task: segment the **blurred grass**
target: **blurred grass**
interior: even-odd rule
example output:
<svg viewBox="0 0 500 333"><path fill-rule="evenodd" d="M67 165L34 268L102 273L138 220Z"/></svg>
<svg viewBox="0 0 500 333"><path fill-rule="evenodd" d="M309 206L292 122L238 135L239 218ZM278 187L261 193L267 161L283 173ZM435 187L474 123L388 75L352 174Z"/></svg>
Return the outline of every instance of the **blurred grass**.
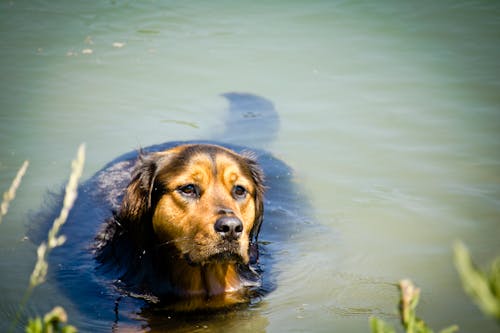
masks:
<svg viewBox="0 0 500 333"><path fill-rule="evenodd" d="M53 310L46 314L43 318L39 317L34 319L30 319L26 328L26 333L76 333L77 329L73 326L69 325L65 325L67 321L67 315L65 311L62 307L55 307Z"/></svg>
<svg viewBox="0 0 500 333"><path fill-rule="evenodd" d="M495 318L500 324L500 256L493 261L489 270L484 272L478 269L474 263L468 250L462 242L458 241L454 245L454 258L455 266L460 276L464 290L481 310L485 314Z"/></svg>
<svg viewBox="0 0 500 333"><path fill-rule="evenodd" d="M19 305L19 308L14 319L11 324L9 331L13 332L16 327L35 288L46 281L49 266L47 260L49 254L51 250L59 246L63 245L67 238L63 235L59 235L60 228L66 221L70 211L76 199L77 195L78 182L81 177L85 160L85 145L81 144L78 149L77 155L76 159L72 161L72 170L65 191L63 202L63 206L59 215L54 221L52 226L48 233L47 240L41 243L37 249L37 261L30 277L29 285ZM53 310L46 314L43 318L39 317L29 320L26 332L31 333L73 333L77 331L76 328L70 325L64 325L67 321L67 315L63 308L56 306ZM22 177L25 173L28 166L28 161L25 161L15 177L9 190L5 192L1 206L0 219L7 214L9 204L15 197L16 190L20 186Z"/></svg>
<svg viewBox="0 0 500 333"><path fill-rule="evenodd" d="M416 309L420 298L420 289L416 287L410 280L404 279L399 282L400 298L399 310L401 323L406 333L431 333L435 332L425 323L425 321L419 318L416 313ZM370 321L371 333L395 333L396 331L393 327L386 323L382 320L371 316ZM441 333L451 333L458 330L458 326L454 325L438 331Z"/></svg>
<svg viewBox="0 0 500 333"><path fill-rule="evenodd" d="M0 225L2 222L3 217L7 214L10 203L15 197L17 190L21 183L22 178L25 174L29 165L29 161L24 161L24 162L18 171L10 187L3 195L2 203L0 205Z"/></svg>
<svg viewBox="0 0 500 333"><path fill-rule="evenodd" d="M500 256L493 260L489 270L483 272L475 265L467 248L461 241L456 241L453 247L454 253L454 263L462 282L463 288L468 295L481 310L485 314L495 318L500 325ZM399 284L400 294L400 306L399 308L401 321L406 333L434 333L422 319L418 318L416 314L416 309L420 295L420 289L415 287L410 280L401 280ZM384 321L375 317L370 317L370 327L372 333L396 333L395 329ZM454 325L439 331L441 333L450 333L458 330L458 326Z"/></svg>

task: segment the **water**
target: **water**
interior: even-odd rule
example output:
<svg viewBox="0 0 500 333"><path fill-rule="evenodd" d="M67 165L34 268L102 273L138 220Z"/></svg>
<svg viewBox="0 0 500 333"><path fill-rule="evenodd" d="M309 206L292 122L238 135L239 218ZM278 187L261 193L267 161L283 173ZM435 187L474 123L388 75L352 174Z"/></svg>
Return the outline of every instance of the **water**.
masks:
<svg viewBox="0 0 500 333"><path fill-rule="evenodd" d="M0 189L6 189L22 161L29 158L31 165L16 198L0 228L0 328L5 330L25 289L35 258L35 247L23 239L30 214L42 205L47 189L57 189L67 178L70 163L80 142L86 142L88 151L84 177L88 177L118 154L163 141L214 137L223 131L226 103L219 95L230 90L250 92L272 99L281 116L281 128L276 141L266 148L295 168L298 184L313 204L315 219L329 232L313 232L297 240L305 250L292 262L282 261L279 268L278 288L255 307L205 321L184 323L185 330L245 329L255 331L369 332L368 317L372 314L396 323L397 290L394 285L400 278L411 277L423 290L420 314L435 330L456 322L465 331L496 332L499 326L479 312L464 294L452 263L451 244L458 237L467 243L481 266L500 253L500 52L500 5L489 1L391 2L364 3L336 1L250 2L124 2L5 1L0 6L0 71ZM74 325L88 320L50 281L36 291L28 306L29 314L43 313L58 303L65 306ZM96 331L111 331L110 326L96 324Z"/></svg>

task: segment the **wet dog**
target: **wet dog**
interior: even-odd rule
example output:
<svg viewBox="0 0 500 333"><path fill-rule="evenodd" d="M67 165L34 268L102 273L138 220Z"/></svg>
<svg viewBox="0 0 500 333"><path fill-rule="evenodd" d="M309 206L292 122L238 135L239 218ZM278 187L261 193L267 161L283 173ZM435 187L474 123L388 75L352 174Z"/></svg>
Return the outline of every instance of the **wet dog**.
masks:
<svg viewBox="0 0 500 333"><path fill-rule="evenodd" d="M157 320L167 320L166 327L174 327L173 318L193 318L193 312L211 313L241 305L258 303L261 298L276 288L279 273L273 269L278 261L290 261L300 254L296 235L305 233L302 227L308 219L308 202L296 185L291 167L260 147L269 146L279 131L279 118L273 104L265 98L245 93L228 93L223 95L229 103L225 131L212 136L210 141L167 142L126 153L111 161L79 186L77 199L60 233L68 236L65 244L50 253L51 278L68 299L67 307L76 309L83 317L77 326L83 331L95 331L96 327L143 324L149 327L157 326ZM35 226L28 236L38 245L46 236L47 231L62 206L62 197L56 193L53 205L37 213Z"/></svg>
<svg viewBox="0 0 500 333"><path fill-rule="evenodd" d="M252 267L257 261L257 237L263 218L263 173L251 153L238 154L221 146L209 144L183 144L170 149L140 156L118 212L107 222L105 227L96 238L96 256L101 263L111 269L122 271L121 282L127 290L132 290L137 295L144 295L155 302L165 300L177 300L176 308L189 309L226 306L244 301L248 287L258 287L258 275Z"/></svg>

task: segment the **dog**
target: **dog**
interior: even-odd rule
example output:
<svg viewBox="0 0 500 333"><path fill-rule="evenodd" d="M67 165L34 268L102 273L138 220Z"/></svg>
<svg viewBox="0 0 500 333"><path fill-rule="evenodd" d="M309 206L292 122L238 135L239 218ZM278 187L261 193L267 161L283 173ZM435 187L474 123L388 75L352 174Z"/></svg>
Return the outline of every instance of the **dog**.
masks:
<svg viewBox="0 0 500 333"><path fill-rule="evenodd" d="M107 222L104 228L96 237L95 250L97 260L103 265L124 271L120 280L127 290L133 290L135 295L148 295L148 299L155 302L176 300L176 308L186 310L215 307L225 307L245 301L248 290L259 286L258 275L252 265L257 262L258 250L257 238L263 218L264 179L262 170L251 153L238 154L231 150L214 144L183 144L167 150L140 156L118 212Z"/></svg>
<svg viewBox="0 0 500 333"><path fill-rule="evenodd" d="M49 256L49 278L69 301L62 306L74 310L83 318L77 325L81 331L95 331L97 327L128 327L137 325L170 329L204 313L215 314L255 304L277 287L277 262L293 261L300 256L298 235L305 235L305 227L310 220L308 200L297 187L292 168L261 147L267 147L278 135L279 117L272 102L262 97L245 93L227 93L222 95L229 103L225 130L209 140L170 141L126 153L112 160L79 186L77 200L60 232L68 238L63 246L54 249ZM27 236L37 244L43 240L62 206L62 196L57 193L50 197L55 202L37 213Z"/></svg>

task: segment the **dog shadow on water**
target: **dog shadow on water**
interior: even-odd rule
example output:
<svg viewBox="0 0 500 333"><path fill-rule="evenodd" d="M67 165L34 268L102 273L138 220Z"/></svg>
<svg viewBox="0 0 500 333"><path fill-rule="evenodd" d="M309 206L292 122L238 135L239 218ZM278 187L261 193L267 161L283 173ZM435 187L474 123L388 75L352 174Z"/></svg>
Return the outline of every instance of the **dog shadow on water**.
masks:
<svg viewBox="0 0 500 333"><path fill-rule="evenodd" d="M224 132L207 141L167 142L122 155L109 163L79 187L77 201L60 233L67 236L67 243L51 252L50 261L51 279L71 301L83 320L74 324L82 331L97 331L106 327L116 331L142 328L150 331L161 330L174 330L179 331L215 327L242 330L263 331L268 324L267 319L254 309L266 306L265 296L280 286L280 272L298 258L300 244L294 240L311 224L311 210L308 201L294 183L292 170L288 165L261 148L273 142L279 130L279 116L271 102L259 96L241 93L229 93L222 95L229 101L229 110ZM102 233L104 221L109 221L120 208L127 187L132 180L134 167L141 156L162 151L184 144L216 144L248 157L249 150L263 170L265 190L263 224L253 240L258 246L258 257L254 254L250 264L252 273L259 277L259 281L250 288L246 301L232 306L215 309L198 308L194 311L177 310L171 303L158 302L153 295L137 293L127 289L122 280L126 272L106 269L104 265L96 259L95 246L96 235ZM37 224L30 233L30 238L37 242L45 236L49 226L59 211L57 206L42 214L42 221ZM58 197L60 207L62 199Z"/></svg>

